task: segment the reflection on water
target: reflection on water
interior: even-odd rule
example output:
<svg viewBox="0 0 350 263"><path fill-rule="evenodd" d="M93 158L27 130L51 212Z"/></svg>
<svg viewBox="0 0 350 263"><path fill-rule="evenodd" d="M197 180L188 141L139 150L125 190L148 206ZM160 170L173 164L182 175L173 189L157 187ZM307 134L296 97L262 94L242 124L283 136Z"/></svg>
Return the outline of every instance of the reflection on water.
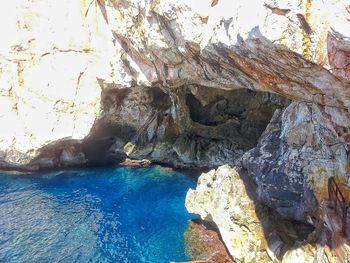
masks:
<svg viewBox="0 0 350 263"><path fill-rule="evenodd" d="M33 175L20 175L0 174L0 262L153 262L151 263L189 260L184 253L183 235L188 218L194 217L187 213L184 204L185 195L188 189L195 186L195 180L179 172L175 172L158 166L147 168L104 168L44 173Z"/></svg>

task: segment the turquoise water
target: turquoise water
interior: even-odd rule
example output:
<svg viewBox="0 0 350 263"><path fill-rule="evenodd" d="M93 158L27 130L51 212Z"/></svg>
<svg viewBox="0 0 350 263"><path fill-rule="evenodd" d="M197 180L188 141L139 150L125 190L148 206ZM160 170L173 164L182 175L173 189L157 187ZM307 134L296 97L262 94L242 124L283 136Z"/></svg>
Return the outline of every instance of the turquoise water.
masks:
<svg viewBox="0 0 350 263"><path fill-rule="evenodd" d="M139 263L143 262L160 263L189 260L185 254L183 234L186 228L187 221L195 216L187 213L184 205L187 189L195 187L195 179L182 173L157 166L153 166L149 168L130 168L114 167L70 170L29 175L15 175L0 173L0 262L85 262L121 262Z"/></svg>

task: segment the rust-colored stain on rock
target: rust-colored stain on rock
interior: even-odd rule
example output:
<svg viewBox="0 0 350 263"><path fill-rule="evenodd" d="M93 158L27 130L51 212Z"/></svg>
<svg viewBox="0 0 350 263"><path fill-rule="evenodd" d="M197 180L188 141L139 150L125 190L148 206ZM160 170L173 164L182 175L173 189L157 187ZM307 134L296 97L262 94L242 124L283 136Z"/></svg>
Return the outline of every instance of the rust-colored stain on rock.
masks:
<svg viewBox="0 0 350 263"><path fill-rule="evenodd" d="M209 16L205 16L207 17L200 17L201 20L203 24L207 24L209 19Z"/></svg>
<svg viewBox="0 0 350 263"><path fill-rule="evenodd" d="M264 4L265 7L271 10L272 13L277 15L284 16L288 14L291 10L289 9L283 9L275 7L269 6L271 5Z"/></svg>
<svg viewBox="0 0 350 263"><path fill-rule="evenodd" d="M231 263L233 262L226 249L218 233L212 228L204 223L204 221L194 220L189 222L188 227L185 234L185 237L187 248L186 248L189 255L194 261L190 261L193 262L221 263Z"/></svg>
<svg viewBox="0 0 350 263"><path fill-rule="evenodd" d="M211 6L213 7L218 4L218 0L212 0Z"/></svg>

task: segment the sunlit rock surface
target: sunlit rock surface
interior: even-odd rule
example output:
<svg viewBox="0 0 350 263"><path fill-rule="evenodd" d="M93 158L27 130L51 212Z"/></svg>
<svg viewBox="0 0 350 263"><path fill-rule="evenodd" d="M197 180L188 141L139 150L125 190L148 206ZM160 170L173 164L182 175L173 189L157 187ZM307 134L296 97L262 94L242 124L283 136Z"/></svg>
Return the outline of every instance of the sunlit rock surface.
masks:
<svg viewBox="0 0 350 263"><path fill-rule="evenodd" d="M186 244L186 254L193 260L202 260L207 263L233 263L232 259L228 253L226 248L221 239L216 229L212 226L201 220L192 220L188 222L188 226L184 235L185 240Z"/></svg>
<svg viewBox="0 0 350 263"><path fill-rule="evenodd" d="M328 35L327 40L327 45L329 62L333 73L338 76L345 79L350 80L350 38L339 33L334 31L330 31Z"/></svg>
<svg viewBox="0 0 350 263"><path fill-rule="evenodd" d="M275 213L266 206L262 205L256 198L255 191L255 185L250 182L248 178L243 181L241 176L237 169L226 165L201 175L196 189L188 191L186 199L186 206L189 212L195 213L200 215L202 219L216 224L223 240L235 262L334 262L335 259L322 235L324 232L323 226L319 229L305 224L298 224L294 221L290 221L282 219L279 214Z"/></svg>
<svg viewBox="0 0 350 263"><path fill-rule="evenodd" d="M315 223L312 217L319 202L324 199L327 179L333 176L348 184L348 136L350 125L348 111L350 105L349 62L350 13L349 2L344 0L314 1L308 0L290 1L172 0L156 1L134 0L57 1L33 0L15 0L6 2L0 12L0 155L0 167L30 169L48 168L123 160L126 154L131 158L143 158L180 167L214 167L224 164L242 164L257 185L257 201L262 202L262 218L267 207L273 208L286 218ZM195 193L188 194L192 210L218 225L222 236L232 255L238 260L259 258L263 261L273 257L262 237L264 230L251 201L242 187L235 189L245 202L231 196L229 184L223 188L208 186L219 201L213 212L194 200ZM219 170L219 180L240 182L236 174L227 167ZM228 219L232 212L243 225L252 223L256 231L248 231ZM302 245L287 254L291 260L298 256ZM215 172L210 172L208 181L216 182ZM231 241L231 233L241 233L242 243L237 236ZM240 244L242 250L236 250L229 242ZM282 259L282 251L275 253L277 258ZM225 205L233 200L232 207ZM226 229L231 223L233 229Z"/></svg>
<svg viewBox="0 0 350 263"><path fill-rule="evenodd" d="M68 139L79 140L88 135L93 124L100 111L100 98L101 90L96 78L106 78L111 74L108 70L109 61L105 59L111 55L109 45L111 40L100 34L103 24L98 21L102 19L97 12L89 18L85 18L86 7L82 1L61 1L57 2L43 1L10 1L0 11L1 22L0 33L3 39L0 44L0 65L0 152L1 160L8 165L18 167L29 164L39 154L42 147L51 143ZM68 158L67 152L62 155L63 160ZM47 166L51 166L52 160L48 160Z"/></svg>
<svg viewBox="0 0 350 263"><path fill-rule="evenodd" d="M196 190L189 190L186 199L186 206L189 212L199 214L202 219L212 221L218 226L221 236L234 260L250 262L260 262L269 260L266 252L267 244L264 238L264 232L263 227L255 210L254 201L249 197L244 184L236 170L228 166L222 166L216 170L213 170L200 176ZM259 213L267 215L267 211L263 211L264 207L258 207Z"/></svg>
<svg viewBox="0 0 350 263"><path fill-rule="evenodd" d="M171 87L196 83L203 86L228 89L246 88L276 92L288 97L312 101L323 104L338 106L349 106L348 84L338 79L321 67L328 66L326 38L331 27L342 34L348 36L346 1L332 1L313 3L306 1L290 1L266 2L260 1L222 1L205 1L200 3L196 1L166 1L147 3L143 1L106 1L103 6L111 29L125 52L125 61L136 82L143 85L158 83ZM317 62L320 66L306 61L298 53L312 61ZM285 15L278 14L281 9L286 11ZM114 6L118 6L117 13Z"/></svg>
<svg viewBox="0 0 350 263"><path fill-rule="evenodd" d="M346 1L227 1L130 1L126 0L66 1L56 2L15 0L6 3L6 8L2 8L0 31L3 37L0 46L1 82L0 91L0 145L2 165L16 167L45 166L50 167L60 165L62 159L67 166L71 162L66 158L71 155L73 159L72 164L89 162L85 152L80 150L84 143L84 139L107 118L116 127L127 120L118 118L122 115L129 120L127 126L135 131L134 135L147 131L149 139L147 143L138 143L134 157L149 157L157 161L182 166L212 166L234 162L246 149L235 144L236 135L223 135L216 130L230 130L234 119L232 115L213 123L221 126L215 130L208 124L195 127L186 117L185 94L193 94L198 100L209 87L214 89L211 99L199 99L203 107L210 103L216 103L221 90L247 89L277 93L288 98L315 102L320 104L344 108L349 106L349 84L344 80L349 77L347 72L349 25L349 15ZM154 103L165 102L160 115L166 114L166 118L155 118L156 114L143 95L147 87L160 89L168 98L153 96ZM122 114L116 106L118 102L124 105L147 105L148 109L139 109L140 114L131 109ZM62 145L57 152L42 150L45 145ZM169 146L167 130L172 132L177 141L170 140L174 146ZM156 143L152 142L152 132L162 133ZM75 149L61 155L67 143ZM115 100L114 94L130 93L124 101L123 95ZM104 107L104 99L109 97L112 105ZM201 148L210 149L208 156L203 156ZM340 79L328 71L323 66L333 71ZM127 143L122 136L120 144ZM113 150L123 147L117 144ZM119 129L113 136L118 138Z"/></svg>

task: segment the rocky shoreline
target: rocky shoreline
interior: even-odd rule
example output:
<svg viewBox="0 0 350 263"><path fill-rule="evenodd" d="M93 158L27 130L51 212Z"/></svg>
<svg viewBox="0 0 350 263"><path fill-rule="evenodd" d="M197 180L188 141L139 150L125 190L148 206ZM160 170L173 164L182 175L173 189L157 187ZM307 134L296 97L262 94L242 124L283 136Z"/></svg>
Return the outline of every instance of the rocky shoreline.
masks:
<svg viewBox="0 0 350 263"><path fill-rule="evenodd" d="M216 225L229 252L235 262L336 262L337 256L336 251L332 250L332 227L324 222L311 224L285 219L265 205L258 201L254 185L247 176L238 169L226 165L201 175L196 189L188 191L186 199L186 206L189 212L199 214L202 219Z"/></svg>
<svg viewBox="0 0 350 263"><path fill-rule="evenodd" d="M4 37L0 49L0 168L28 171L121 163L132 166L147 165L149 161L180 168L215 169L200 176L198 187L188 193L187 208L204 219L216 224L231 256L238 262L271 261L291 262L302 256L304 261L331 262L338 252L328 244L338 240L322 213L322 206L328 197L328 180L332 177L347 190L350 186L350 65L349 2L344 0L314 1L252 1L248 4L242 0L203 1L200 5L194 1L151 1L139 0L71 1L19 0L10 2L0 12L0 20L4 18L0 31Z"/></svg>

